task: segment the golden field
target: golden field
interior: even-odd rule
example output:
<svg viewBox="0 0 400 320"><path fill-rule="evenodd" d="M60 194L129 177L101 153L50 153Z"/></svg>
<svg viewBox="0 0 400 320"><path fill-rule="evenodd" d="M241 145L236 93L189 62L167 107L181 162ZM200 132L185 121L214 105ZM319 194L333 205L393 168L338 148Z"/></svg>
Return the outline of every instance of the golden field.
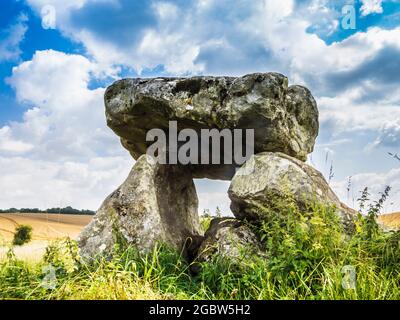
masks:
<svg viewBox="0 0 400 320"><path fill-rule="evenodd" d="M378 221L391 228L398 229L400 229L400 212L396 212L394 213L381 215L378 217Z"/></svg>
<svg viewBox="0 0 400 320"><path fill-rule="evenodd" d="M83 215L57 214L40 214L36 213L30 214L19 213L17 214L0 214L0 259L8 251L8 246L12 241L15 228L19 225L30 225L33 229L31 242L23 246L14 248L16 255L21 258L37 259L41 258L49 242L58 238L69 237L72 239L76 239L82 228L90 222L93 216Z"/></svg>

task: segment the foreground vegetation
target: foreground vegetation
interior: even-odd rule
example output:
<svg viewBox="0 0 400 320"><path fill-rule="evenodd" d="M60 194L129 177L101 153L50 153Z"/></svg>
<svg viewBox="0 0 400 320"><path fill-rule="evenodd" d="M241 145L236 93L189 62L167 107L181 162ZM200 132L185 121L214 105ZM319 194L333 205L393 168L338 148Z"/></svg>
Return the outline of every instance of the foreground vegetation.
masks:
<svg viewBox="0 0 400 320"><path fill-rule="evenodd" d="M101 259L90 265L81 262L75 242L68 239L59 240L50 245L42 261L35 264L18 260L10 249L7 259L0 263L0 298L7 299L396 299L400 299L400 232L383 232L376 223L376 215L380 205L379 201L369 207L368 214L357 218L353 236L345 236L334 209L314 204L302 214L289 197L278 215L265 212L265 222L255 230L264 242L266 257L250 259L232 260L216 255L214 260L201 265L201 272L196 276L190 275L190 265L176 252L161 245L148 254L142 255L133 249L116 246L114 257L108 260ZM206 226L209 221L202 221Z"/></svg>

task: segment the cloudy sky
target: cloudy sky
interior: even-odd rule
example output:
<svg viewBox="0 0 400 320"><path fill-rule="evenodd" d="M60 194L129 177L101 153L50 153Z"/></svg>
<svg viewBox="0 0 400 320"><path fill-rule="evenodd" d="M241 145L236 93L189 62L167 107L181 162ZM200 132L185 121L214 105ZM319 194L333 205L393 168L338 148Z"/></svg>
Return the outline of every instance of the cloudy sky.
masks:
<svg viewBox="0 0 400 320"><path fill-rule="evenodd" d="M309 161L328 178L331 166L333 174L329 182L342 199L352 205L362 187L369 186L375 196L387 185L393 186L392 194L385 210L400 210L400 161L387 153L400 154L400 0L153 0L146 1L124 0L1 0L0 8L0 208L17 207L45 207L71 205L78 208L97 209L104 198L124 180L134 162L121 146L118 139L105 125L103 95L105 88L115 80L124 77L212 75L243 75L247 73L275 71L287 75L290 82L308 86L317 100L320 111L320 135ZM227 182L196 181L201 209L208 208L213 212L218 204L228 213ZM355 29L347 18L355 12ZM351 175L351 189L346 189Z"/></svg>

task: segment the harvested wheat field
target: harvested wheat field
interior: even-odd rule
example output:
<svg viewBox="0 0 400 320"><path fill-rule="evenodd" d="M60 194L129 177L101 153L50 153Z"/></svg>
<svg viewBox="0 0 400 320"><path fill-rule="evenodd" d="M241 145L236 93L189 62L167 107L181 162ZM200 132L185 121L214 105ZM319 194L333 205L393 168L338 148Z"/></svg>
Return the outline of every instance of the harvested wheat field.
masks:
<svg viewBox="0 0 400 320"><path fill-rule="evenodd" d="M394 212L396 213L386 214L382 215L378 217L378 220L386 226L390 228L399 229L400 229L400 212Z"/></svg>
<svg viewBox="0 0 400 320"><path fill-rule="evenodd" d="M15 228L19 225L30 225L33 229L31 242L20 247L16 247L14 251L18 257L23 258L35 259L40 259L44 252L46 247L50 241L60 238L69 237L72 239L76 239L82 228L88 224L91 220L93 216L83 215L59 214L25 214L22 213L18 214L0 214L0 259L8 250L7 244L8 246L12 241Z"/></svg>

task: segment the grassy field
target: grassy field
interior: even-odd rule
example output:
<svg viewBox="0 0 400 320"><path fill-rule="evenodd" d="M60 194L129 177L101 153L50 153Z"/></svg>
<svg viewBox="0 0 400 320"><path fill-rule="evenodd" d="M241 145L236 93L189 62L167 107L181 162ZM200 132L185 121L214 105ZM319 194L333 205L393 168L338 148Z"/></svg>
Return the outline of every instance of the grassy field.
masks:
<svg viewBox="0 0 400 320"><path fill-rule="evenodd" d="M353 236L344 236L343 229L334 209L316 205L310 206L307 212L302 212L292 203L285 203L283 208L277 208L282 215L266 214L262 225L252 228L263 240L265 256L250 256L244 249L243 256L233 259L217 255L210 261L200 263L200 273L194 276L190 271L190 264L175 251L161 245L146 254L140 254L133 248L120 244L116 245L113 255L109 259L99 258L89 263L82 261L79 256L76 243L68 239L53 241L39 261L22 260L10 250L0 264L0 299L209 299L360 299L400 299L400 232L383 232L376 222L374 209L366 216L358 216Z"/></svg>
<svg viewBox="0 0 400 320"><path fill-rule="evenodd" d="M37 261L41 259L44 253L45 249L52 240L67 237L75 239L84 226L91 222L92 216L80 215L56 214L25 214L21 213L19 214L0 214L0 259L3 259L8 249L7 245L11 244L15 230L18 225L29 225L33 228L32 241L24 246L14 248L15 253L18 258Z"/></svg>

